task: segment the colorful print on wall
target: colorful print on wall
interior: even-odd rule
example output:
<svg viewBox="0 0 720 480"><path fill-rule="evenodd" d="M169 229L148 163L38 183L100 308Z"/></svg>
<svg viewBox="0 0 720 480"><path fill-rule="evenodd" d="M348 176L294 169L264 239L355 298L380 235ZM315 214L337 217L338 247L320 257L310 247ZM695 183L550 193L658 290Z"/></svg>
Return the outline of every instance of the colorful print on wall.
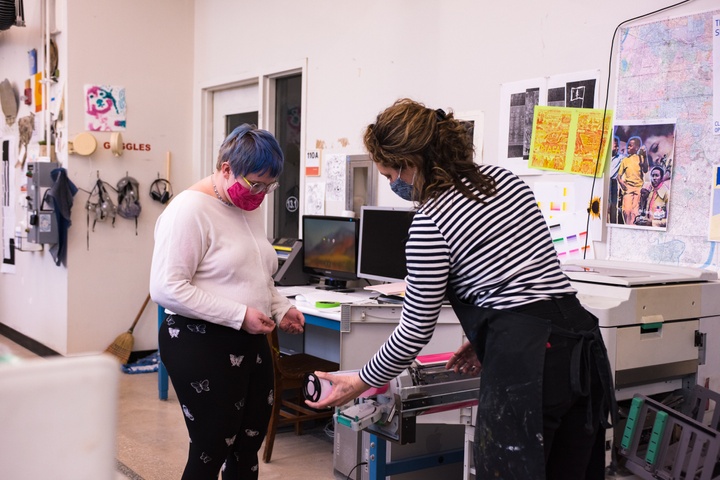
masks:
<svg viewBox="0 0 720 480"><path fill-rule="evenodd" d="M86 117L86 129L90 131L124 131L126 128L126 110L127 108L124 87L102 85L85 85Z"/></svg>
<svg viewBox="0 0 720 480"><path fill-rule="evenodd" d="M601 239L602 224L600 216L601 198L593 197L587 205L586 194L593 179L588 177L579 177L571 182L547 182L539 181L532 184L538 207L542 212L549 227L553 243L560 260L595 258L592 246L592 241Z"/></svg>
<svg viewBox="0 0 720 480"><path fill-rule="evenodd" d="M592 250L592 243L588 240L587 231L570 231L570 233L565 233L568 229L568 225L557 224L549 225L549 229L552 237L552 241L558 256L558 259L562 262L569 260L585 259L594 257Z"/></svg>
<svg viewBox="0 0 720 480"><path fill-rule="evenodd" d="M534 112L532 135L528 167L533 168L590 176L602 176L612 129L612 112L599 109L588 109L546 106L536 106Z"/></svg>

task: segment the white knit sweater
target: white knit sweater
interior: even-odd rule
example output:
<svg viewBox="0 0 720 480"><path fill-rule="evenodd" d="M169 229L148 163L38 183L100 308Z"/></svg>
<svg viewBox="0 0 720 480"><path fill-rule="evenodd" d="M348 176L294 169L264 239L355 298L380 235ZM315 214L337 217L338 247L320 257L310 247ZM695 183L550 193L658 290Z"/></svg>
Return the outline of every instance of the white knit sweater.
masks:
<svg viewBox="0 0 720 480"><path fill-rule="evenodd" d="M248 306L260 310L279 322L291 306L291 302L277 292L272 276L278 266L277 255L267 238L263 226L261 209L249 212L236 207L223 204L219 200L199 191L187 190L175 196L158 219L155 228L155 240L150 279L150 292L153 300L173 313L230 327L240 330Z"/></svg>

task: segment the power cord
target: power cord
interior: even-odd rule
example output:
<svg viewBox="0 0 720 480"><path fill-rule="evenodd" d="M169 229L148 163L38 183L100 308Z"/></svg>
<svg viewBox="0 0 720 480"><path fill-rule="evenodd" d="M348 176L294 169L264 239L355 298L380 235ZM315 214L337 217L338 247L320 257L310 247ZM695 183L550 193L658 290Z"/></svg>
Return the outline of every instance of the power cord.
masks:
<svg viewBox="0 0 720 480"><path fill-rule="evenodd" d="M346 480L351 480L351 476L354 470L363 465L367 465L369 463L367 462L361 462L356 465L351 469L346 478Z"/></svg>
<svg viewBox="0 0 720 480"><path fill-rule="evenodd" d="M612 36L606 85L606 91L601 130L601 134L593 179L591 189L590 206L592 203L594 192L603 144L605 129L605 123L609 98L610 78L612 70L612 62L614 43L617 33L621 26L627 23L653 15L679 6L683 4L691 2L693 0L684 0L677 3L626 20L617 25ZM583 250L583 259L586 258L589 235L585 234L585 244ZM586 232L589 232L589 227L591 215L591 207L588 210L586 225Z"/></svg>

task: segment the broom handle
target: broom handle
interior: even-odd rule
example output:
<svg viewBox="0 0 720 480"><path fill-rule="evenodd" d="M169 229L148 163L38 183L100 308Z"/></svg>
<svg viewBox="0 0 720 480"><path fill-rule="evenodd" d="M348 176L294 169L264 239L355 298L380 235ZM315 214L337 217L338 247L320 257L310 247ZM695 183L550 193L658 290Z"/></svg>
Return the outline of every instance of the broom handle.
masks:
<svg viewBox="0 0 720 480"><path fill-rule="evenodd" d="M132 325L128 331L128 332L132 333L134 329L151 298L149 292L145 300Z"/></svg>

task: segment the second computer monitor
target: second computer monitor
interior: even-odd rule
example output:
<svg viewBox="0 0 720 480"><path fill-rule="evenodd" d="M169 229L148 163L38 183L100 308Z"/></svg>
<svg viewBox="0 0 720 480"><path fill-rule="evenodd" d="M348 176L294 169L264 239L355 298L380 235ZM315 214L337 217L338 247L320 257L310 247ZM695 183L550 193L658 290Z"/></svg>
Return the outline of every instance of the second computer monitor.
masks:
<svg viewBox="0 0 720 480"><path fill-rule="evenodd" d="M414 211L408 208L394 207L362 206L361 211L361 224L358 266L358 277L370 280L393 282L403 281L407 273L405 251L409 228L414 216Z"/></svg>

